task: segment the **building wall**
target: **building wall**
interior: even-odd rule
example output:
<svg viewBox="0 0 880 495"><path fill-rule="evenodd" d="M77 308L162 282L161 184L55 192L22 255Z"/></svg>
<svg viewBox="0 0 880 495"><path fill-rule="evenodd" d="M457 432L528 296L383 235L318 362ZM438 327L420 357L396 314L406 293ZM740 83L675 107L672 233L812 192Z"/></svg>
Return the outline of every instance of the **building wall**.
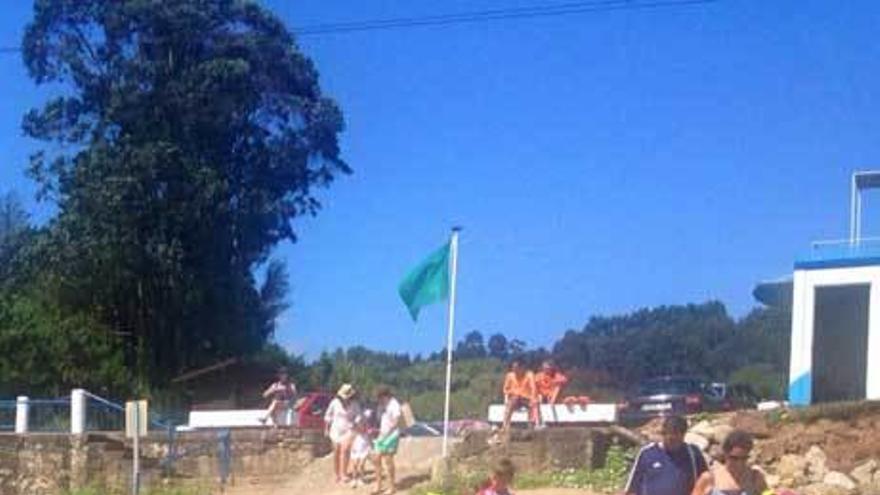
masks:
<svg viewBox="0 0 880 495"><path fill-rule="evenodd" d="M823 287L870 284L867 348L863 351L867 354L866 399L880 399L880 266L860 266L854 267L803 269L796 269L794 274L792 316L791 357L790 367L789 400L793 405L807 405L813 402L813 392L814 326L816 318L816 287Z"/></svg>

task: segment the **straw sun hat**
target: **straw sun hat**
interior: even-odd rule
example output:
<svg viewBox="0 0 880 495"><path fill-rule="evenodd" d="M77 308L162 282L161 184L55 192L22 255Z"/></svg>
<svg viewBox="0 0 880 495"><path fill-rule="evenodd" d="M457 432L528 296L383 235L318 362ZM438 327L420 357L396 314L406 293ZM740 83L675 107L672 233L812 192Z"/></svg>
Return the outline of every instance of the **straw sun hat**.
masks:
<svg viewBox="0 0 880 495"><path fill-rule="evenodd" d="M356 392L354 387L350 384L346 383L341 386L337 392L337 396L341 397L343 399L347 400L354 396Z"/></svg>

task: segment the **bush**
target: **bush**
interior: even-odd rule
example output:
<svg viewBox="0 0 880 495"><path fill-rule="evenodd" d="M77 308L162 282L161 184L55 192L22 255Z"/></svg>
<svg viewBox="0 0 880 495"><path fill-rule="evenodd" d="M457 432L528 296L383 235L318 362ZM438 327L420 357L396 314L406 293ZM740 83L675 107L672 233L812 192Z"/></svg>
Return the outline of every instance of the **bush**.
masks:
<svg viewBox="0 0 880 495"><path fill-rule="evenodd" d="M786 394L787 382L787 374L774 369L771 365L765 364L757 364L742 367L731 373L728 381L732 385L745 385L751 388L762 400L773 399L784 399Z"/></svg>
<svg viewBox="0 0 880 495"><path fill-rule="evenodd" d="M790 420L805 423L810 423L821 419L825 419L835 421L849 421L868 414L875 414L880 412L880 401L853 401L849 402L838 402L819 404L801 409L792 409L789 416Z"/></svg>
<svg viewBox="0 0 880 495"><path fill-rule="evenodd" d="M636 454L635 449L623 447L615 444L610 447L607 454L605 466L599 469L569 469L558 471L531 473L518 473L513 483L514 489L528 489L548 487L581 489L602 493L619 493L624 487L629 470ZM464 493L474 493L477 486L489 476L484 470L464 474L456 472L446 487L428 484L417 487L411 492L415 495L458 495Z"/></svg>

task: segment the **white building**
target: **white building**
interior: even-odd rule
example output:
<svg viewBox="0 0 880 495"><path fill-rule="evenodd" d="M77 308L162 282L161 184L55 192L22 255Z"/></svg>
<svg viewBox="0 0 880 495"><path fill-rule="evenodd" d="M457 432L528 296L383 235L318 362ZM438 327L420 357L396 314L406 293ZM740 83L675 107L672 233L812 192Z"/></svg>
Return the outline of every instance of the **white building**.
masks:
<svg viewBox="0 0 880 495"><path fill-rule="evenodd" d="M791 351L788 400L794 405L807 405L820 402L869 399L880 400L880 239L862 238L861 226L862 192L868 189L880 188L880 172L857 172L852 179L850 238L844 240L814 242L810 253L795 261L793 278L759 284L754 292L756 298L768 305L790 307L792 314Z"/></svg>

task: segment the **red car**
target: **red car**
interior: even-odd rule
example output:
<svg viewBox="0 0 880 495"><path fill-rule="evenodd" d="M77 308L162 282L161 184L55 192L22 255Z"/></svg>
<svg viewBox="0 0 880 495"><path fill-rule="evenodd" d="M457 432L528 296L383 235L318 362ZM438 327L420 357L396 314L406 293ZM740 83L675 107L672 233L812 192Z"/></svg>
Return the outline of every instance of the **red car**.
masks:
<svg viewBox="0 0 880 495"><path fill-rule="evenodd" d="M296 415L296 422L295 426L302 429L317 429L322 430L325 428L324 415L327 408L333 398L331 394L323 392L309 392L299 398L296 402L294 408Z"/></svg>

